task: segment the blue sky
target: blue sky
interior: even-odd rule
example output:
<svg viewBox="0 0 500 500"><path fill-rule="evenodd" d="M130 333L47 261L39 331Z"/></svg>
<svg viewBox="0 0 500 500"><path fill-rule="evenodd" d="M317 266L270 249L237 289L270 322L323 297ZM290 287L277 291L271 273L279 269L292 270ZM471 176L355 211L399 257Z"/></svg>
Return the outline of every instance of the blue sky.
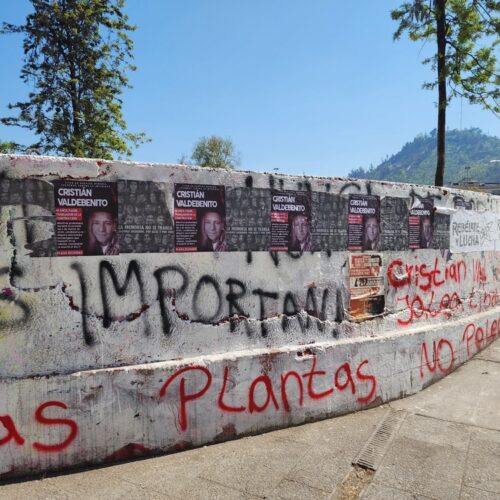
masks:
<svg viewBox="0 0 500 500"><path fill-rule="evenodd" d="M421 88L423 82L432 79L431 71L419 61L433 49L432 44L391 41L395 25L389 12L403 0L359 0L351 2L324 0L128 0L126 11L138 29L134 34L136 72L130 75L133 88L124 95L124 114L131 131L145 131L153 141L135 150L132 160L152 162L175 162L184 154L189 154L198 137L215 134L231 138L241 153L241 169L327 176L345 176L352 168L377 164L388 155L395 153L416 135L434 129L436 121L435 93ZM7 104L25 98L29 90L18 77L22 62L22 36L0 36L3 72L0 81L0 116L8 115ZM500 121L491 113L457 100L448 110L448 128L479 127L491 135L500 136ZM1 0L0 21L22 23L32 4L26 0ZM0 139L29 143L30 137L24 130L0 125Z"/></svg>

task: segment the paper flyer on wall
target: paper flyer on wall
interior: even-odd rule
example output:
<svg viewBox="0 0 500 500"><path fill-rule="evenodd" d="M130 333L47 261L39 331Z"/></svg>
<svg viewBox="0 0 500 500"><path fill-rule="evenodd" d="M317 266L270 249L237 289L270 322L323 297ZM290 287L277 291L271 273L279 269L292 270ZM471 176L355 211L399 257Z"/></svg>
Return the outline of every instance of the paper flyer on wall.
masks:
<svg viewBox="0 0 500 500"><path fill-rule="evenodd" d="M54 188L56 226L57 256L106 255L119 255L118 224L118 208L116 183L108 182L97 182L73 180L53 180Z"/></svg>
<svg viewBox="0 0 500 500"><path fill-rule="evenodd" d="M175 252L202 252L207 251L214 252L226 251L225 230L226 219L225 206L225 186L219 185L175 184L174 199L175 245Z"/></svg>
<svg viewBox="0 0 500 500"><path fill-rule="evenodd" d="M272 190L271 213L271 245L270 250L277 251L312 251L311 228L311 197L309 191L282 191Z"/></svg>
<svg viewBox="0 0 500 500"><path fill-rule="evenodd" d="M380 200L378 196L357 194L352 194L349 196L348 215L348 249L352 251L359 250L380 250Z"/></svg>
<svg viewBox="0 0 500 500"><path fill-rule="evenodd" d="M270 190L265 188L259 188L237 187L226 187L226 243L227 251L267 251L270 246L270 231L271 223L269 219L269 215L271 207L271 201Z"/></svg>
<svg viewBox="0 0 500 500"><path fill-rule="evenodd" d="M173 219L167 206L167 192L171 196L171 184L157 182L130 180L119 180L118 185L120 253L168 253L174 251L174 228Z"/></svg>
<svg viewBox="0 0 500 500"><path fill-rule="evenodd" d="M363 320L384 314L385 305L383 265L382 254L364 253L362 254L350 254L349 261L350 312L351 318L355 320Z"/></svg>
<svg viewBox="0 0 500 500"><path fill-rule="evenodd" d="M348 227L347 218L339 215L347 213L348 202L347 198L339 195L327 192L317 192L313 191L311 195L313 219L312 224L313 250L318 251L344 251L347 247Z"/></svg>
<svg viewBox="0 0 500 500"><path fill-rule="evenodd" d="M487 211L483 212L478 212L470 210L458 210L451 215L450 230L450 250L454 253L462 253L467 252L500 250L500 221L495 213Z"/></svg>
<svg viewBox="0 0 500 500"><path fill-rule="evenodd" d="M419 200L417 204L410 209L408 220L408 240L410 249L428 248L432 248L434 229L434 204L433 200Z"/></svg>

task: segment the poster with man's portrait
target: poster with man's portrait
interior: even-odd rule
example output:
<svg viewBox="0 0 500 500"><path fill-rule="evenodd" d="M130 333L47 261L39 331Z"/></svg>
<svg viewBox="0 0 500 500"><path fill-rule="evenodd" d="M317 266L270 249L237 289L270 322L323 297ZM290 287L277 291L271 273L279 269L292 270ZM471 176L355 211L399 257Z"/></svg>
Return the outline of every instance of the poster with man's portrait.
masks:
<svg viewBox="0 0 500 500"><path fill-rule="evenodd" d="M271 211L271 245L270 250L275 251L298 251L303 252L312 250L311 224L311 199L310 192L306 191L282 191L272 190Z"/></svg>
<svg viewBox="0 0 500 500"><path fill-rule="evenodd" d="M372 195L352 194L349 196L348 215L348 249L352 251L360 250L364 251L381 250L380 219L380 197Z"/></svg>
<svg viewBox="0 0 500 500"><path fill-rule="evenodd" d="M225 201L225 186L218 185L175 184L174 199L175 245L175 252L217 252L226 251L226 224Z"/></svg>
<svg viewBox="0 0 500 500"><path fill-rule="evenodd" d="M119 255L117 190L116 183L72 180L53 180L54 188L56 224L57 256L102 255Z"/></svg>
<svg viewBox="0 0 500 500"><path fill-rule="evenodd" d="M411 249L428 248L433 248L434 226L434 200L419 200L415 206L410 209L408 220L408 230L409 248Z"/></svg>

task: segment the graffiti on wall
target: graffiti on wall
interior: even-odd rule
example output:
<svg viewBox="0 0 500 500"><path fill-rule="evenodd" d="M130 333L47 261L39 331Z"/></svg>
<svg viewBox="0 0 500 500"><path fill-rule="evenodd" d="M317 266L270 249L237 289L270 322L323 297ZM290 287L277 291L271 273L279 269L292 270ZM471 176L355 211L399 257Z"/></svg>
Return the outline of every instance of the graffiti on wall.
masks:
<svg viewBox="0 0 500 500"><path fill-rule="evenodd" d="M51 434L59 435L66 432L66 436L61 441L51 442L44 442L34 441L28 444L26 440L30 436L15 424L15 419L10 415L0 415L0 423L3 428L0 428L0 447L13 443L17 446L29 445L38 452L43 453L56 453L64 451L75 439L78 433L78 424L72 419L49 415L52 409L57 408L67 410L69 406L65 403L57 400L52 400L44 402L37 407L33 415L33 421L42 426L47 426L52 430Z"/></svg>
<svg viewBox="0 0 500 500"><path fill-rule="evenodd" d="M358 362L348 361L322 368L318 366L316 354L305 352L299 368L282 372L268 359L265 372L247 378L230 365L210 366L193 364L181 367L171 372L156 372L159 382L151 389L135 379L131 386L138 385L132 392L136 400L135 405L139 413L164 415L167 426L163 426L165 436L187 433L197 425L194 419L188 416L200 414L203 408L221 415L243 415L250 421L259 419L259 414L278 415L321 404L332 405L332 401L339 397L347 398L357 408L367 407L377 396L377 380L367 359ZM72 408L69 403L57 400L44 401L35 408L30 419L17 422L14 414L0 414L0 453L3 446L19 448L28 446L42 454L63 452L74 443L87 412L85 402ZM28 426L40 426L36 433L30 433ZM41 435L46 435L45 441L37 440Z"/></svg>
<svg viewBox="0 0 500 500"><path fill-rule="evenodd" d="M497 312L500 260L486 241L488 218L445 211L453 202L444 191L363 182L214 173L186 169L134 168L124 165L127 181L111 168L83 181L54 181L50 173L39 179L0 179L1 238L5 250L0 273L0 340L10 347L0 383L7 396L0 402L0 474L27 465L26 457L41 468L72 462L101 459L125 457L129 450L171 449L197 439L197 445L234 435L365 408L417 390L449 372L498 337L500 326ZM60 244L71 230L57 227L56 186L72 189L68 182L90 191L109 182L113 209L120 254L106 255L107 241L101 242L102 254L84 250L86 234ZM80 254L48 259L31 257L48 257L78 242ZM19 380L33 375L19 410ZM104 221L86 217L103 226L86 232L104 240ZM92 194L66 194L66 200L84 200L97 198ZM436 320L440 328L415 328ZM483 208L493 210L495 204L482 200ZM105 446L96 447L96 436L104 438ZM429 213L409 213L420 205ZM62 215L70 220L74 213L67 209ZM352 318L365 319L379 318L358 324ZM472 206L470 200L461 199L464 207ZM450 244L457 245L457 253L450 253ZM394 349L393 337L402 343Z"/></svg>
<svg viewBox="0 0 500 500"><path fill-rule="evenodd" d="M496 256L465 260L460 258L449 260L436 256L433 262L420 262L415 259L409 262L404 259L395 259L388 264L387 271L388 293L395 299L396 309L403 312L397 319L398 325L407 326L422 320L438 317L446 319L458 314L466 314L482 312L496 306L499 301L497 266Z"/></svg>
<svg viewBox="0 0 500 500"><path fill-rule="evenodd" d="M179 320L215 325L226 323L233 333L240 322L244 324L248 336L257 333L250 320L258 320L258 333L265 338L268 333L266 320L280 315L283 332L297 327L304 332L312 328L324 331L330 321L331 336L337 336L335 325L343 321L342 295L331 294L328 286L322 287L315 284L305 287L302 291L267 288L251 288L243 277L230 276L222 282L216 275L206 274L195 277L182 265L170 265L144 270L136 259L128 261L127 272L120 277L113 262L109 260L100 260L97 279L89 275L85 265L77 261L70 266L77 273L81 289L82 302L81 307L83 334L86 343L92 345L95 338L88 321L89 312L88 297L100 295L102 304L102 324L106 328L119 318L136 319L149 308L145 297L155 295L159 306L163 334L168 337L172 332L175 323ZM133 308L127 312L121 311L117 314L113 309L114 298L118 297L137 298L129 302ZM146 314L144 318L146 336L150 330ZM188 311L183 313L179 303L187 303ZM253 318L248 310L258 310L258 316ZM98 283L97 291L91 283Z"/></svg>
<svg viewBox="0 0 500 500"><path fill-rule="evenodd" d="M445 375L458 367L458 353L465 350L466 359L470 358L496 339L500 333L500 318L496 319L487 319L482 323L469 323L465 326L461 335L450 338L440 338L431 342L424 341L421 345L420 350L420 378L437 375Z"/></svg>
<svg viewBox="0 0 500 500"><path fill-rule="evenodd" d="M450 241L450 249L452 252L461 253L479 251L492 251L496 250L500 243L500 220L493 212L477 212L470 210L457 210L451 217L450 226L451 230Z"/></svg>

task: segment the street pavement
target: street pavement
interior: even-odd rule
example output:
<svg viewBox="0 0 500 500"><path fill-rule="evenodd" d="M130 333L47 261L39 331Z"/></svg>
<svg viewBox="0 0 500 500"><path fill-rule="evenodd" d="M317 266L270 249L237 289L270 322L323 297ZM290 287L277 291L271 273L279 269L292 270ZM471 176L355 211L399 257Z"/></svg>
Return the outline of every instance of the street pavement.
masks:
<svg viewBox="0 0 500 500"><path fill-rule="evenodd" d="M324 499L339 500L360 498L373 500L406 499L500 499L500 339L450 375L416 395L366 411L166 456L132 461L109 466L15 482L0 484L0 499L232 499ZM373 458L374 471L352 464L358 457ZM367 455L363 452L372 449L379 453Z"/></svg>

